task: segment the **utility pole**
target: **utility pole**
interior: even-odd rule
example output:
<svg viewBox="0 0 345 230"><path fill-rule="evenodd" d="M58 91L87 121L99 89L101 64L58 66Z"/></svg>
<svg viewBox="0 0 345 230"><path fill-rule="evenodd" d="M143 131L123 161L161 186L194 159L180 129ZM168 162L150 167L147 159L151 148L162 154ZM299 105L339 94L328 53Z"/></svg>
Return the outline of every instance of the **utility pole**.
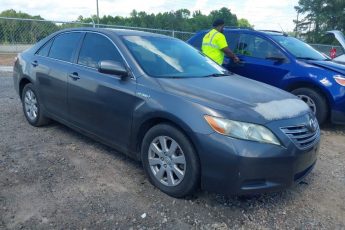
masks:
<svg viewBox="0 0 345 230"><path fill-rule="evenodd" d="M97 8L97 22L99 28L99 13L98 0L96 0Z"/></svg>
<svg viewBox="0 0 345 230"><path fill-rule="evenodd" d="M295 37L299 37L298 31L299 29L299 22L300 24L299 19L299 15L301 11L301 8L299 6L295 6L294 9L295 9L297 13L297 17L295 23L296 24L295 29Z"/></svg>
<svg viewBox="0 0 345 230"><path fill-rule="evenodd" d="M93 24L93 28L95 28L95 24L92 14L90 18L91 18Z"/></svg>
<svg viewBox="0 0 345 230"><path fill-rule="evenodd" d="M295 37L298 38L298 31L299 27L298 29L299 23L299 12L297 12L296 26L295 29Z"/></svg>

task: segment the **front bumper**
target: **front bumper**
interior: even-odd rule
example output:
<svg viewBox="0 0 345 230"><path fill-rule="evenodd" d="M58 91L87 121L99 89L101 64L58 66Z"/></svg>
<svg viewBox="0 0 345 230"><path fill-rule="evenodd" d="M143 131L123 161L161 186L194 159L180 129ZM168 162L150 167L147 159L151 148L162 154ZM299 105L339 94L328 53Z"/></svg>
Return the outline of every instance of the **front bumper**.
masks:
<svg viewBox="0 0 345 230"><path fill-rule="evenodd" d="M332 123L339 124L345 124L345 101L344 88L342 85L339 90L338 96L337 96L335 100L330 106L331 106L331 110L330 117Z"/></svg>
<svg viewBox="0 0 345 230"><path fill-rule="evenodd" d="M283 146L274 145L236 139L221 135L217 133L207 135L198 134L198 148L201 164L201 183L202 189L213 192L230 195L240 195L270 192L282 190L292 186L300 181L312 170L316 163L320 139L318 138L311 146L306 149L300 149L282 133L278 138L282 141Z"/></svg>
<svg viewBox="0 0 345 230"><path fill-rule="evenodd" d="M345 123L345 112L337 110L332 110L331 113L331 122L335 124L340 124L344 125ZM345 106L344 107L345 109Z"/></svg>

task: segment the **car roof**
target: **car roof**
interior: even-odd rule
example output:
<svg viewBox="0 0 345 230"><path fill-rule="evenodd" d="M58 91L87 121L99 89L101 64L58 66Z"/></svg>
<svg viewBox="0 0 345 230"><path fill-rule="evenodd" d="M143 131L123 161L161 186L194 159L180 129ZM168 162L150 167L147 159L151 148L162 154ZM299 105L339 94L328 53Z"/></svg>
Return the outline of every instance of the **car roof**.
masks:
<svg viewBox="0 0 345 230"><path fill-rule="evenodd" d="M245 32L256 34L261 34L275 36L287 36L287 34L283 32L274 30L255 30L251 28L241 27L224 27L224 31L242 32L247 31ZM200 33L205 33L211 30L209 29L205 29L207 30L202 30L198 32Z"/></svg>
<svg viewBox="0 0 345 230"><path fill-rule="evenodd" d="M154 33L141 31L137 30L128 29L124 29L106 28L98 28L84 27L80 27L78 28L70 28L58 31L60 34L60 32L79 31L85 31L98 32L106 34L110 34L120 36L151 36L158 37L171 38L170 36Z"/></svg>

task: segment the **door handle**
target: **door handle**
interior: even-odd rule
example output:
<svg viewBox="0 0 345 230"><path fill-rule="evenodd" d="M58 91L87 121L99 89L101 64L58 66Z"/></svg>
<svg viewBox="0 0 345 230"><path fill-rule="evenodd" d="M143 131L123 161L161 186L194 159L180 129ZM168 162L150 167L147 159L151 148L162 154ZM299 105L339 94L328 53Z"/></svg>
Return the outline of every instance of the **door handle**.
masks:
<svg viewBox="0 0 345 230"><path fill-rule="evenodd" d="M31 64L33 67L37 67L38 65L38 64L37 60L33 61L32 60Z"/></svg>
<svg viewBox="0 0 345 230"><path fill-rule="evenodd" d="M79 77L77 72L72 72L74 73L69 74L69 77L74 80L76 81L77 80L81 78Z"/></svg>
<svg viewBox="0 0 345 230"><path fill-rule="evenodd" d="M239 62L236 63L232 61L231 63L230 63L232 67L240 67L244 66L244 65L246 62L244 60L240 59Z"/></svg>
<svg viewBox="0 0 345 230"><path fill-rule="evenodd" d="M245 64L246 63L243 59L239 59L239 64Z"/></svg>
<svg viewBox="0 0 345 230"><path fill-rule="evenodd" d="M236 63L237 66L244 66L246 62L242 59L240 59L239 62Z"/></svg>

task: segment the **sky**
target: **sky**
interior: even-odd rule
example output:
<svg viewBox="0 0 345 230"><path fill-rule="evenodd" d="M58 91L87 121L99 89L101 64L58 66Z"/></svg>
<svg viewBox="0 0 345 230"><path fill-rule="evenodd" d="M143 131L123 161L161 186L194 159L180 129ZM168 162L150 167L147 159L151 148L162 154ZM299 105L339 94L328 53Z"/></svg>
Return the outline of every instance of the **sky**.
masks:
<svg viewBox="0 0 345 230"><path fill-rule="evenodd" d="M258 29L268 29L288 31L292 31L294 27L293 21L296 17L296 13L293 7L298 4L298 0L99 0L99 13L101 18L103 15L122 16L129 16L129 14L134 8L138 11L145 11L149 13L154 13L163 12L185 8L191 11L200 10L207 15L210 11L226 7L230 9L232 13L236 14L238 18L245 18ZM0 0L0 12L4 10L11 9L24 12L33 15L39 15L48 20L72 21L77 19L79 15L86 17L96 14L96 0L18 0Z"/></svg>

